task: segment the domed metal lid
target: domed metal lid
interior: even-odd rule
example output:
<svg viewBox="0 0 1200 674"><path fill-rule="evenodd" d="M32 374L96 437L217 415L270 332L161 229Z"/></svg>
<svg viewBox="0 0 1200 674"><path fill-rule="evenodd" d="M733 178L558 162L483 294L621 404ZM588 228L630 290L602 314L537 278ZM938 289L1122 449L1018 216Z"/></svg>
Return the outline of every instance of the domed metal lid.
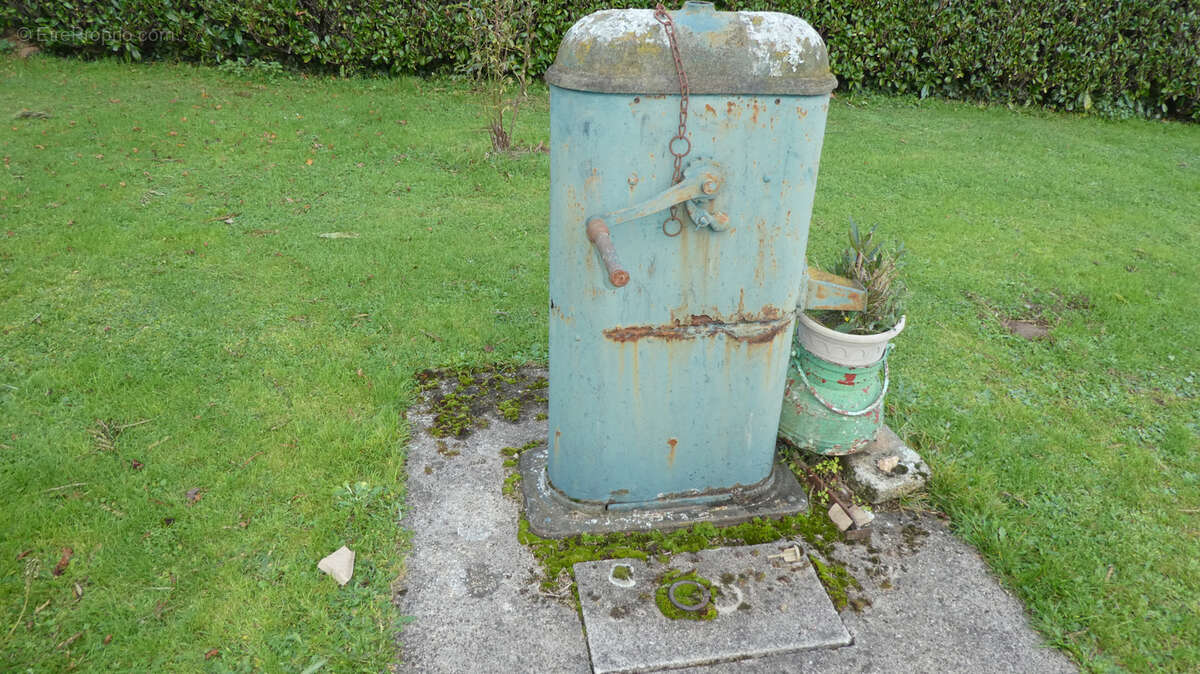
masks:
<svg viewBox="0 0 1200 674"><path fill-rule="evenodd" d="M838 82L829 69L828 53L821 38L809 24L794 16L776 12L718 12L710 2L688 1L681 10L669 13L674 23L681 56L692 94L754 94L821 95L830 93ZM547 83L563 88L606 93L679 94L679 85L665 28L654 18L654 10L602 10L582 18L565 34L553 65L546 72Z"/></svg>

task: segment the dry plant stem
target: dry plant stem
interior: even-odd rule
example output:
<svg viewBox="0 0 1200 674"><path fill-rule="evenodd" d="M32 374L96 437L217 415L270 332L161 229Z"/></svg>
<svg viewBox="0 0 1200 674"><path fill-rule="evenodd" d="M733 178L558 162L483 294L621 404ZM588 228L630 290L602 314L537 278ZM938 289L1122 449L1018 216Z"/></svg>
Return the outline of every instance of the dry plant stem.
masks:
<svg viewBox="0 0 1200 674"><path fill-rule="evenodd" d="M40 560L36 558L32 558L26 563L25 572L25 589L23 605L17 619L6 636L6 638L11 636L22 621L28 606L32 582L40 567Z"/></svg>
<svg viewBox="0 0 1200 674"><path fill-rule="evenodd" d="M471 54L469 62L462 69L472 76L485 90L483 107L492 148L495 152L508 152L512 147L512 134L518 119L520 107L527 94L528 74L532 53L532 39L536 16L531 0L499 0L476 7L468 3L464 5L470 29ZM514 81L517 85L518 92L511 99L507 96L510 83Z"/></svg>

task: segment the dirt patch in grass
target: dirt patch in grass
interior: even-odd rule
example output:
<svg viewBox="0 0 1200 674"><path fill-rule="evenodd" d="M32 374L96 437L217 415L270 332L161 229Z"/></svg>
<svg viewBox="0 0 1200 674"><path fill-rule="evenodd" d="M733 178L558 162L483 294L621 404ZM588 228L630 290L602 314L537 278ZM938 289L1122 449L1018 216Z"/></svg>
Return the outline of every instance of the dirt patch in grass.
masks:
<svg viewBox="0 0 1200 674"><path fill-rule="evenodd" d="M978 314L980 318L996 320L1008 332L1025 340L1034 341L1052 338L1052 330L1068 313L1089 311L1093 306L1090 297L1080 294L1069 294L1056 289L1044 290L1034 288L1022 293L1017 306L1003 306L983 296L967 291L964 295L980 308Z"/></svg>
<svg viewBox="0 0 1200 674"><path fill-rule="evenodd" d="M1011 333L1019 337L1029 340L1033 340L1044 339L1050 335L1050 327L1048 323L1043 320L1029 320L1005 319L1001 322Z"/></svg>

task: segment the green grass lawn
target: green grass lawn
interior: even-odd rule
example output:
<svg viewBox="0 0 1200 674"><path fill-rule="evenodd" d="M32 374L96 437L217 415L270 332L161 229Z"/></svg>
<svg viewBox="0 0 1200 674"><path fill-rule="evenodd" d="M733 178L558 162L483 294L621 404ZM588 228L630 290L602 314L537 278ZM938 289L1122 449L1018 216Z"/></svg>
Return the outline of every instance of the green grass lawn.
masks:
<svg viewBox="0 0 1200 674"><path fill-rule="evenodd" d="M403 619L390 604L390 584L403 574L404 410L414 399L413 372L433 365L545 361L548 157L541 153L491 158L471 92L456 84L412 79L268 79L185 66L3 59L0 68L0 323L0 662L15 670L284 670L381 670L393 661ZM873 98L832 105L814 219L811 256L821 260L837 249L850 216L907 243L911 322L894 357L891 422L934 467L931 500L1025 602L1046 638L1092 669L1200 669L1200 318L1200 127L1156 122L1118 122L957 104ZM355 579L342 589L316 570L316 561L344 543L359 553ZM548 105L540 90L524 112L518 135L524 145L547 140ZM1045 322L1052 338L1029 343L1003 328L1006 317ZM50 117L12 117L24 108Z"/></svg>

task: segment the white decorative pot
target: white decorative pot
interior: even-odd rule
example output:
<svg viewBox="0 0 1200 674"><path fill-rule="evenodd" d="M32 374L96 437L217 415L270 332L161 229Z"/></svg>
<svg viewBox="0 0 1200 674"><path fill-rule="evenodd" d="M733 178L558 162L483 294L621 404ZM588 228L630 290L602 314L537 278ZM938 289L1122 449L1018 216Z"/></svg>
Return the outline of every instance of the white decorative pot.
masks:
<svg viewBox="0 0 1200 674"><path fill-rule="evenodd" d="M828 362L847 367L863 367L877 363L883 358L889 342L905 328L906 316L902 316L897 324L886 332L869 335L858 335L843 333L827 328L803 313L799 311L796 332L796 339L809 353Z"/></svg>

